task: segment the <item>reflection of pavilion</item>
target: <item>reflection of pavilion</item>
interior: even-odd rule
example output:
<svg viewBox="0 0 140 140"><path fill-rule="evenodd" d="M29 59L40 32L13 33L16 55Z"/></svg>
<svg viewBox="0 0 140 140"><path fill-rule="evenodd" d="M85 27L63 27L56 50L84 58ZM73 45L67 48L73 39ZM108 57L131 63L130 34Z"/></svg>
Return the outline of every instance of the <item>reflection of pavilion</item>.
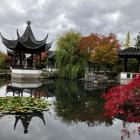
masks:
<svg viewBox="0 0 140 140"><path fill-rule="evenodd" d="M24 81L20 79L12 79L11 83L8 86L7 84L6 92L6 96L20 96L18 97L28 96L38 98L42 98L42 97L44 98L53 97L53 96L49 90L48 91L47 86L42 84L42 82L36 79L35 81L35 79L32 81L28 81L30 80L26 81L24 79ZM43 112L41 111L32 110L31 112L27 113L18 113L8 114L11 115L15 115L15 119L14 130L15 130L17 125L20 120L22 124L24 129L24 133L27 134L28 132L28 128L33 117L37 117L41 119L45 126L45 122Z"/></svg>
<svg viewBox="0 0 140 140"><path fill-rule="evenodd" d="M44 85L40 82L42 81L36 80L30 82L28 81L18 81L20 80L16 81L17 80L13 81L12 80L11 84L7 85L6 92L6 96L10 96L10 93L12 93L11 97L12 96L17 96L21 97L26 96L35 97L39 98L44 97L44 98L53 97L52 93L50 92L49 91L46 86L47 85Z"/></svg>
<svg viewBox="0 0 140 140"><path fill-rule="evenodd" d="M20 120L23 126L24 130L24 134L27 134L28 132L28 128L32 118L35 117L36 117L40 118L43 122L45 126L45 122L44 117L42 112L32 112L34 113L26 114L15 115L15 120L14 129L15 131L18 121Z"/></svg>

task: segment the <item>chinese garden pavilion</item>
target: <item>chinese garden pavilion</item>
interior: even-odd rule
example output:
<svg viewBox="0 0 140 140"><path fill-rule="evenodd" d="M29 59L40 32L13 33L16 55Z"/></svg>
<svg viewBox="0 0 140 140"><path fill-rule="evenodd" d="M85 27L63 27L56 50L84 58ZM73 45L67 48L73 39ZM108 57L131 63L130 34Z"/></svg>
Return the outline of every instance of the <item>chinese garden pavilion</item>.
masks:
<svg viewBox="0 0 140 140"><path fill-rule="evenodd" d="M8 55L11 56L11 64L10 64L12 68L12 77L19 78L29 78L30 75L30 78L39 78L42 72L41 55L42 52L44 52L48 51L51 47L51 44L53 43L46 43L46 42L48 35L42 40L38 41L33 34L31 27L31 21L27 21L27 26L22 36L20 36L18 30L17 31L17 39L15 40L9 40L5 38L1 35L3 44L6 46Z"/></svg>
<svg viewBox="0 0 140 140"><path fill-rule="evenodd" d="M137 72L140 72L140 48L136 47L135 48L133 47L129 47L131 48L127 48L123 50L120 50L118 54L119 57L122 58L124 63L123 64L123 68L124 72L128 72L128 60L131 59L135 59L139 62L138 63L136 70L137 68Z"/></svg>

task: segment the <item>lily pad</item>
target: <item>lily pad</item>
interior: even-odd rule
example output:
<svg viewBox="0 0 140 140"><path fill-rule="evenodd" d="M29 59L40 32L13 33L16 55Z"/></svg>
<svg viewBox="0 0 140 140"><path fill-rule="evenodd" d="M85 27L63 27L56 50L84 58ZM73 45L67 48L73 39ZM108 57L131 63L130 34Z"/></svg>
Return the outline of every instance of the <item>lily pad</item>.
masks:
<svg viewBox="0 0 140 140"><path fill-rule="evenodd" d="M10 112L15 113L32 113L34 111L38 111L47 110L49 105L49 104L46 100L42 99L35 98L29 97L0 97L0 113L4 113L4 114L9 112L10 114Z"/></svg>

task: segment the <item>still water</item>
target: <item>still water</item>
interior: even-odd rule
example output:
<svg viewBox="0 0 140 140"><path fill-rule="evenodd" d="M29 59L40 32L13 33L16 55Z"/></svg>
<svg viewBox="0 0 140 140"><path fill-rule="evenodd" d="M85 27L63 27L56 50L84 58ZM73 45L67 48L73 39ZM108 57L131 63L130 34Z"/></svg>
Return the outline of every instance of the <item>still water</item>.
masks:
<svg viewBox="0 0 140 140"><path fill-rule="evenodd" d="M23 81L0 81L0 96L31 96L45 99L49 101L50 105L49 110L36 115L10 115L4 116L0 118L0 140L129 140L139 140L140 138L138 131L139 124L125 122L116 118L109 120L103 116L104 112L103 106L105 101L100 96L110 87L106 85L95 85L85 84L81 82L74 81L58 80L49 80L47 81Z"/></svg>

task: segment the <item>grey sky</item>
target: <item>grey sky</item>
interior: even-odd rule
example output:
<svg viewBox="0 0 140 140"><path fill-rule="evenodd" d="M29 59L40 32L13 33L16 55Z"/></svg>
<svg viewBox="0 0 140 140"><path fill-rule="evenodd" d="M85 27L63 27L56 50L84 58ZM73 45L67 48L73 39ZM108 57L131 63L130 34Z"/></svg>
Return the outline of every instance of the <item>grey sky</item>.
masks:
<svg viewBox="0 0 140 140"><path fill-rule="evenodd" d="M16 29L19 29L19 33L22 34L26 27L26 21L31 19L32 23L32 28L35 35L37 39L41 39L45 37L48 32L49 34L49 41L56 40L57 36L67 30L72 28L76 30L81 32L82 34L87 35L93 32L104 34L107 34L111 32L115 33L118 37L121 43L124 39L127 31L130 31L132 39L135 37L140 30L140 15L139 17L140 9L140 0L0 0L0 33L7 38L12 39L16 39ZM0 43L0 50L5 50L4 44Z"/></svg>

